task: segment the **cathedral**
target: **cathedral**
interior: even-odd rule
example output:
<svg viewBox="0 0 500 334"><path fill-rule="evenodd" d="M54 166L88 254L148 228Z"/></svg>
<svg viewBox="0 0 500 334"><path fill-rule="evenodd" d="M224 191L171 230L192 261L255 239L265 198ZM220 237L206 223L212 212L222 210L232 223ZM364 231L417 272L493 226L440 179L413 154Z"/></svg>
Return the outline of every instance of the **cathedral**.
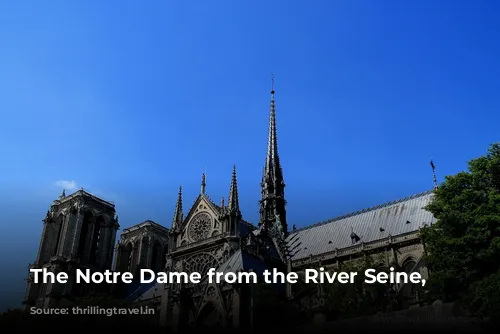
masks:
<svg viewBox="0 0 500 334"><path fill-rule="evenodd" d="M419 229L435 222L433 215L424 209L433 196L433 190L298 229L289 227L286 209L284 176L278 153L275 100L275 93L273 87L270 100L268 142L261 184L261 198L259 202L259 220L256 224L246 221L239 207L237 173L234 166L226 202L215 203L206 193L205 175L202 176L200 192L191 208L183 208L182 187L179 190L172 223L168 227L149 221L124 229L117 243L115 239L119 226L114 204L103 200L81 189L70 195L63 194L53 202L45 218L38 256L30 268L46 268L54 272L67 272L70 278L67 284L35 284L29 275L24 305L47 308L74 303L77 298L93 291L107 290L111 287L73 284L75 269L81 268L99 271L110 269L135 273L141 269L151 269L157 272L198 272L204 276L211 267L220 272L254 271L259 275L266 269L301 273L307 268L322 266L327 270L334 271L368 253L377 255L377 268L396 267L399 271L418 272L425 278L428 274L423 258L424 250L419 235ZM222 283L213 285L205 279L199 284L131 284L123 297L132 302L154 307L160 324L174 330L180 330L193 326L212 326L239 328L252 326L252 285ZM320 284L306 293L291 285L278 285L273 288L291 300L296 299L310 307L321 303L322 288ZM410 283L393 286L403 308L418 307L418 294Z"/></svg>

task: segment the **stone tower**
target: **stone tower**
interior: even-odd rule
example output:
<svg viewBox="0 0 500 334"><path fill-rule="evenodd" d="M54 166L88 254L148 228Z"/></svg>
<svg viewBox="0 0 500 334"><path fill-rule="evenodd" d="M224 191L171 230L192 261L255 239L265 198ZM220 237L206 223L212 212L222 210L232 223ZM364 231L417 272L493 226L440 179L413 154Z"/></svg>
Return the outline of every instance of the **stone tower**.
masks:
<svg viewBox="0 0 500 334"><path fill-rule="evenodd" d="M89 284L74 284L75 274L76 269L88 269L101 272L111 268L116 234L119 227L118 220L115 214L115 207L113 203L101 199L81 189L67 197L64 191L60 197L53 202L43 222L44 226L37 258L34 264L30 264L30 269L43 268L55 273L65 272L69 275L68 283L64 284L56 283L52 284L34 283L32 273L28 275L28 284L24 303L27 307L34 306L44 308L70 304L73 299L84 296L93 291L108 288L101 286L93 286Z"/></svg>
<svg viewBox="0 0 500 334"><path fill-rule="evenodd" d="M168 242L169 230L151 220L146 221L123 230L115 252L115 271L120 272L132 272L137 278L141 269L149 269L155 272L159 272L164 270L165 262L165 258L168 248Z"/></svg>

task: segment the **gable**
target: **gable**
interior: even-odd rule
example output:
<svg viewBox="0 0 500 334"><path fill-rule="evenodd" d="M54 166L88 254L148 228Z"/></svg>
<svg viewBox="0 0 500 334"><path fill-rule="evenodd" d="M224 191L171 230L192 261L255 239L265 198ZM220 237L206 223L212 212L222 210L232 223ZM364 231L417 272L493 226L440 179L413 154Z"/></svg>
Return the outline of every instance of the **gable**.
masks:
<svg viewBox="0 0 500 334"><path fill-rule="evenodd" d="M219 209L205 194L200 194L194 204L189 211L182 225L180 235L177 241L177 246L182 246L196 243L218 235L222 232L222 225L218 218L219 214Z"/></svg>

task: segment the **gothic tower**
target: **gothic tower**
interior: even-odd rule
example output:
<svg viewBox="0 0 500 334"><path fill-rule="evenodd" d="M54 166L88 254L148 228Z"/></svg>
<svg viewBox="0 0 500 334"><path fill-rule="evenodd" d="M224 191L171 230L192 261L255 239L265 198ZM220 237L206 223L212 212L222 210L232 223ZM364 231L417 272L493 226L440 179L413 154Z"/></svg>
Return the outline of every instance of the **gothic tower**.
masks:
<svg viewBox="0 0 500 334"><path fill-rule="evenodd" d="M64 284L57 283L53 284L33 283L33 274L28 274L28 285L24 302L25 306L52 307L66 304L70 299L89 293L91 289L99 289L100 287L93 287L88 284L73 284L76 269L89 269L93 271L103 271L111 268L116 234L119 227L118 220L115 216L115 207L113 203L105 201L81 189L68 196L63 192L61 196L53 202L43 222L44 226L37 258L34 264L30 264L30 269L45 268L52 273L65 272L69 275L68 283Z"/></svg>
<svg viewBox="0 0 500 334"><path fill-rule="evenodd" d="M285 208L286 204L284 193L285 186L278 151L275 104L274 78L271 93L268 140L267 151L261 185L260 216L259 226L268 232L271 236L278 237L282 239L286 238L288 231Z"/></svg>
<svg viewBox="0 0 500 334"><path fill-rule="evenodd" d="M163 271L165 262L165 258L168 248L169 230L151 220L146 221L123 230L121 234L120 239L116 247L115 258L115 271L120 272L130 272L134 274L134 277L139 277L139 273L141 269L149 269L155 272Z"/></svg>

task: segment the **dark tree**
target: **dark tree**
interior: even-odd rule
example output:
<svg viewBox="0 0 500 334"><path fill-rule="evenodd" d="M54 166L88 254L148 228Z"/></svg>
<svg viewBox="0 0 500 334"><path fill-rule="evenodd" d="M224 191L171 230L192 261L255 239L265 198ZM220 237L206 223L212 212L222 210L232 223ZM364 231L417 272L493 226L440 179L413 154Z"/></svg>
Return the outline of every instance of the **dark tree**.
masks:
<svg viewBox="0 0 500 334"><path fill-rule="evenodd" d="M448 176L435 192L435 197L426 209L433 213L437 220L435 224L422 230L422 235L426 250L426 260L430 270L430 279L428 285L430 300L460 301L471 311L479 315L492 316L500 316L500 154L500 144L494 144L489 149L486 155L472 160L468 164L468 171L464 171L452 176Z"/></svg>
<svg viewBox="0 0 500 334"><path fill-rule="evenodd" d="M341 271L346 272L358 272L354 284L342 284L338 282L323 284L324 294L324 304L323 311L330 320L372 315L382 311L387 311L394 307L395 299L394 293L389 284L383 284L379 283L369 284L364 282L364 273L366 269L375 269L379 272L388 272L382 268L377 268L379 263L383 260L378 259L374 256L364 255L355 262L343 264Z"/></svg>

